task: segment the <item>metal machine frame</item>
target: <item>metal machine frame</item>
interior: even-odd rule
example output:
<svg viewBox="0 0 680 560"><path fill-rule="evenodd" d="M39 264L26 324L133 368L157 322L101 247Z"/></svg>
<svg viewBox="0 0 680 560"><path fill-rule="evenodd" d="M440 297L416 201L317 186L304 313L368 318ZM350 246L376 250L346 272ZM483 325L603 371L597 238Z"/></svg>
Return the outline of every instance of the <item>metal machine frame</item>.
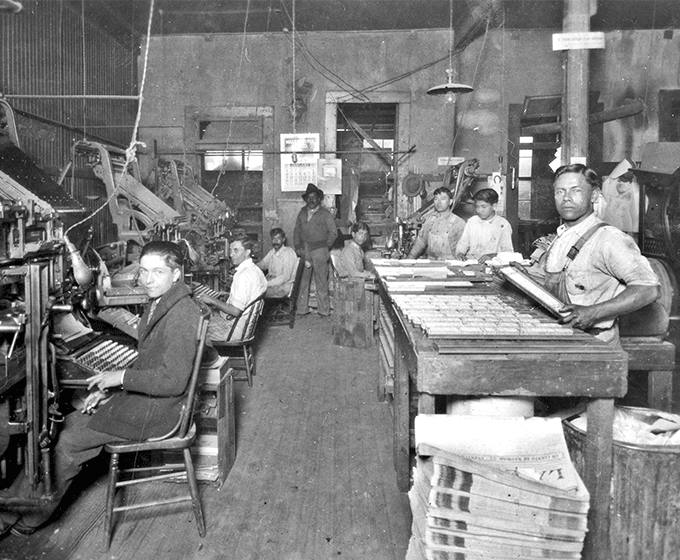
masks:
<svg viewBox="0 0 680 560"><path fill-rule="evenodd" d="M118 238L122 240L134 240L143 245L153 235L171 235L170 231L177 231L185 221L179 213L148 190L140 181L137 166L133 163L128 171L125 166L125 151L95 142L79 141L73 147L74 154L84 156L95 174L105 184L109 208L113 220L118 229ZM139 230L139 222L144 226L144 230Z"/></svg>

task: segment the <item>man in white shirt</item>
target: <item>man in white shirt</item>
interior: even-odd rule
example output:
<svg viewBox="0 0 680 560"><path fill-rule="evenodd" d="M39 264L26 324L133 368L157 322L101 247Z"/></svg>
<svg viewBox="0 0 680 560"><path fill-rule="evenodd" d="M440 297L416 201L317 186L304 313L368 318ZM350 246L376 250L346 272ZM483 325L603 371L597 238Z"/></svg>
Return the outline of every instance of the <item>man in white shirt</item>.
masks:
<svg viewBox="0 0 680 560"><path fill-rule="evenodd" d="M273 297L275 298L288 296L293 286L297 268L298 258L295 252L292 248L285 246L286 238L285 232L280 228L273 228L270 232L271 242L273 247L267 254L257 265L261 270L266 271L266 278L267 282L266 297Z"/></svg>
<svg viewBox="0 0 680 560"><path fill-rule="evenodd" d="M235 317L239 316L246 306L262 295L266 290L267 282L263 273L251 259L253 243L247 236L240 236L231 241L230 248L230 256L232 264L236 266L228 299L226 303L206 295L199 295L199 299L213 308L208 332L209 340L214 341L226 340L231 330ZM243 333L235 332L232 338L236 339ZM243 325L239 325L239 329L243 330Z"/></svg>
<svg viewBox="0 0 680 560"><path fill-rule="evenodd" d="M457 259L462 260L477 259L481 264L494 257L501 252L513 252L512 227L507 220L496 213L499 196L495 189L485 188L475 193L473 197L476 215L469 218L466 224L461 237L456 247Z"/></svg>

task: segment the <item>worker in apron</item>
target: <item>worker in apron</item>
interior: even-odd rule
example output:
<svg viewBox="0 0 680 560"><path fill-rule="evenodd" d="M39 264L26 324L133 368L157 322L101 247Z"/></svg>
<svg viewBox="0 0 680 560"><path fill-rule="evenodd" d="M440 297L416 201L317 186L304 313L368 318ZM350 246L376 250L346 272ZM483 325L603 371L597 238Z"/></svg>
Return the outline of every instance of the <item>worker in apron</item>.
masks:
<svg viewBox="0 0 680 560"><path fill-rule="evenodd" d="M440 187L434 191L434 214L427 217L417 238L410 250L407 258L416 260L425 250L428 259L438 260L455 259L456 246L463 232L466 222L452 212L453 198L452 192L447 187Z"/></svg>
<svg viewBox="0 0 680 560"><path fill-rule="evenodd" d="M610 344L617 345L619 341L616 321L619 316L636 311L656 301L659 295L659 279L631 237L596 217L593 205L599 193L599 177L594 171L581 164L560 167L555 174L554 185L555 204L562 221L541 265L544 273L543 285L564 303L562 322L587 332Z"/></svg>

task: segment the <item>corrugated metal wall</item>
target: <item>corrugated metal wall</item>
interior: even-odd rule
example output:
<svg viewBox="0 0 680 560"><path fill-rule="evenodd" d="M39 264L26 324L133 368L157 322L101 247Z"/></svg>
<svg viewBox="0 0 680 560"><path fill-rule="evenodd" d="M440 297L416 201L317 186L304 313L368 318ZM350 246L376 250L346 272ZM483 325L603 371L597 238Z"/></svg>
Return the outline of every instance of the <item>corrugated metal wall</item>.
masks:
<svg viewBox="0 0 680 560"><path fill-rule="evenodd" d="M132 37L126 45L89 22L87 10L78 12L59 0L22 0L23 10L16 14L0 12L0 89L17 112L17 124L22 149L42 167L53 172L67 163L73 143L83 138L125 146L129 144L137 108L136 101L113 100L49 99L22 99L11 95L137 95L136 50ZM105 187L99 180L74 177L69 173L64 187L91 212L106 200ZM96 244L108 243L116 238L108 210L103 210L92 219Z"/></svg>

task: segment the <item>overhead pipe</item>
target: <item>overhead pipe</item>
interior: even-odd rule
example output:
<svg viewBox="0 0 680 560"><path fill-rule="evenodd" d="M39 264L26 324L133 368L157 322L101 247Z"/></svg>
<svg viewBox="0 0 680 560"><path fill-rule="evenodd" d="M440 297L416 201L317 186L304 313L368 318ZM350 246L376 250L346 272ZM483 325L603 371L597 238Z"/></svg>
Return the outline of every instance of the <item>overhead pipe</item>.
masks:
<svg viewBox="0 0 680 560"><path fill-rule="evenodd" d="M139 101L140 96L116 95L65 95L43 94L4 94L4 98L29 99L53 99L64 100L73 99L78 100L83 99L88 100L86 99L114 100Z"/></svg>

